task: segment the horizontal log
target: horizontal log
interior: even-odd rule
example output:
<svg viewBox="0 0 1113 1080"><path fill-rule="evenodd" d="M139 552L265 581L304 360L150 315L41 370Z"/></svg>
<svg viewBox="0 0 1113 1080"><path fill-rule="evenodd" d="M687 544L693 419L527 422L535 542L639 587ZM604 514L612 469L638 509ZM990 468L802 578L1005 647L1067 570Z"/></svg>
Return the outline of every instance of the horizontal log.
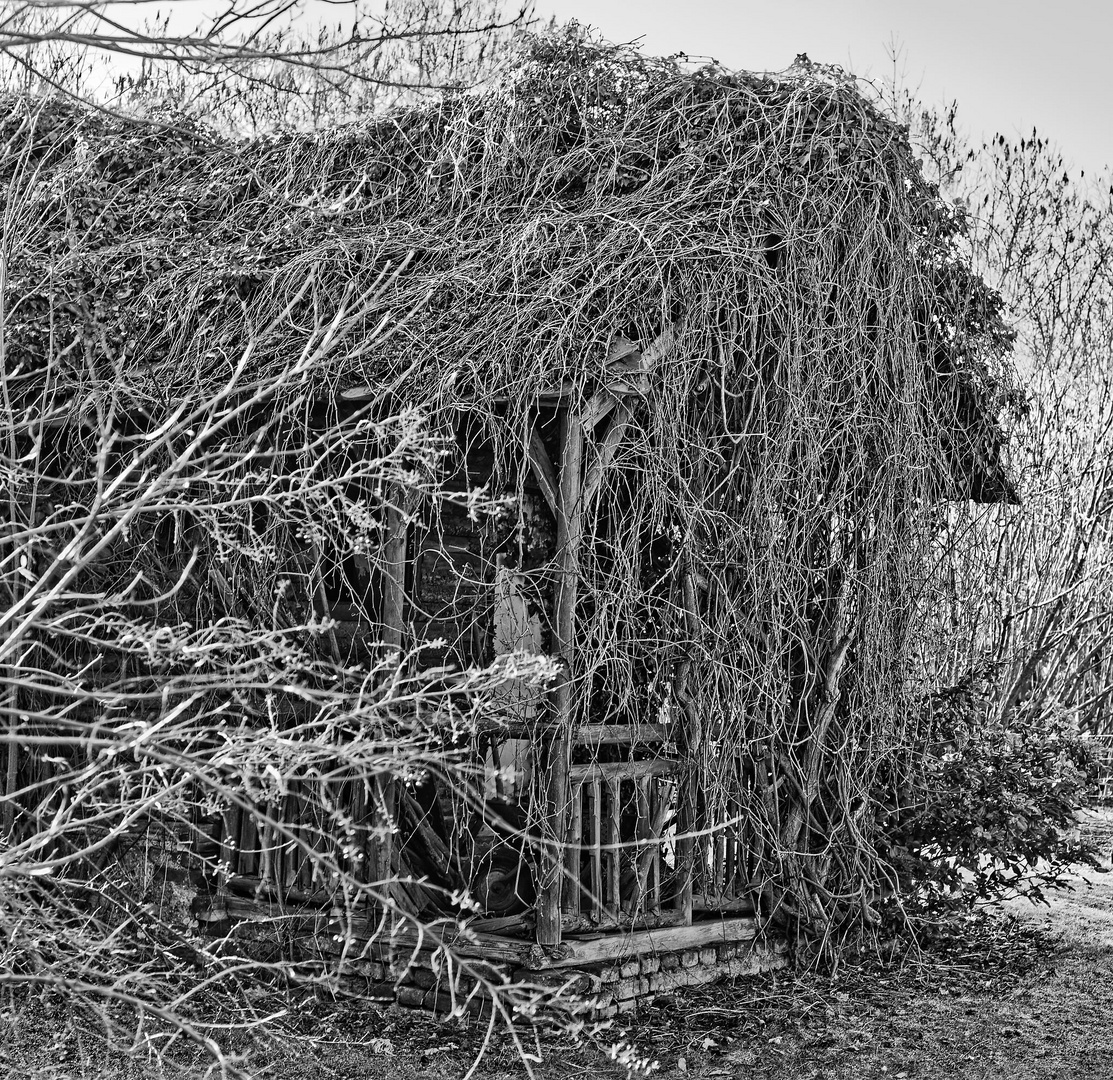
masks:
<svg viewBox="0 0 1113 1080"><path fill-rule="evenodd" d="M396 998L398 1004L406 1007L430 1011L437 1015L448 1015L454 1012L464 1012L477 1016L489 1014L493 1007L490 997L477 995L470 998L463 994L452 995L445 991L406 986L401 986L397 989Z"/></svg>
<svg viewBox="0 0 1113 1080"><path fill-rule="evenodd" d="M228 880L227 888L240 896L253 900L283 902L287 905L294 905L317 908L326 907L331 908L335 902L343 902L340 894L334 890L321 889L309 891L279 886L256 875L238 874ZM362 894L361 899L365 899L367 894Z"/></svg>
<svg viewBox="0 0 1113 1080"><path fill-rule="evenodd" d="M646 760L627 762L593 763L572 765L570 769L570 780L574 783L608 779L617 780L651 776L662 777L675 775L681 767L681 762L673 759L657 758Z"/></svg>
<svg viewBox="0 0 1113 1080"><path fill-rule="evenodd" d="M758 921L753 918L735 918L710 921L691 925L610 935L592 940L567 939L561 942L558 956L547 957L540 967L555 968L620 960L635 956L686 950L754 939L759 931Z"/></svg>
<svg viewBox="0 0 1113 1080"><path fill-rule="evenodd" d="M387 954L414 951L431 951L442 946L462 956L527 965L538 961L538 947L531 943L490 934L462 931L448 925L432 928L419 936L416 930L408 927L383 930L377 917L353 916L350 920L318 909L299 910L279 902L228 895L223 900L223 908L228 918L253 921L303 919L331 935L343 930L353 941L367 945L366 955L376 958Z"/></svg>
<svg viewBox="0 0 1113 1080"><path fill-rule="evenodd" d="M613 745L632 745L644 743L672 741L670 724L584 724L579 727L573 738L574 744L584 746Z"/></svg>
<svg viewBox="0 0 1113 1080"><path fill-rule="evenodd" d="M520 931L532 931L535 924L535 915L530 912L525 914L499 917L473 919L466 924L469 929L478 933L485 933L504 934L508 931L512 933Z"/></svg>
<svg viewBox="0 0 1113 1080"><path fill-rule="evenodd" d="M542 960L538 946L531 942L477 932L465 933L453 930L428 931L419 937L414 929L396 930L388 936L382 935L373 938L375 926L358 927L353 919L352 934L354 939L365 943L369 954L383 956L390 953L421 952L430 951L442 947L458 955L495 962L506 962L529 966L537 965Z"/></svg>
<svg viewBox="0 0 1113 1080"><path fill-rule="evenodd" d="M621 921L635 928L615 931L605 923L593 924L587 916L562 918L562 930L573 936L577 931L603 935L585 939L567 936L554 949L544 950L532 942L450 927L435 928L420 936L411 928L396 929L391 933L381 932L377 918L353 917L349 922L321 911L299 911L280 903L230 895L223 898L223 916L236 920L298 920L309 934L334 936L340 929L348 933L352 941L363 944L362 957L388 959L413 952L426 953L443 946L459 955L539 971L626 959L632 956L679 951L749 940L756 936L759 924L755 918L718 919L689 926L675 925L684 917L681 911L665 911L656 916L617 917L611 925ZM639 924L645 926L652 920L658 922L656 928L638 929Z"/></svg>

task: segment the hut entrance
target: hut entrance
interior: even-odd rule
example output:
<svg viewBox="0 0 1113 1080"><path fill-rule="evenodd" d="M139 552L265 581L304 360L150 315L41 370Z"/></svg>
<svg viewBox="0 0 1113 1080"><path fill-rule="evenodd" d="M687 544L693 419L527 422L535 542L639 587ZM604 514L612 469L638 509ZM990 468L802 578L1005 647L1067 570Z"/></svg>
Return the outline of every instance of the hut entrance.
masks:
<svg viewBox="0 0 1113 1080"><path fill-rule="evenodd" d="M577 608L598 601L585 586L583 557L595 540L584 529L633 420L629 380L620 388L610 385L582 404L570 393L540 399L531 418L525 465L509 523L493 538L474 525L470 536L442 513L437 527L417 526L409 539L411 575L394 579L402 593L393 608L403 614L401 632L416 641L448 641L441 650L423 649L424 661L464 663L540 653L556 658L559 673L544 690L514 678L492 695L491 707L473 748L476 782L466 798L442 789L429 813L447 851L454 850L461 880L481 910L475 926L526 934L548 947L575 933L682 925L692 920L690 829L696 812L679 750L685 741L666 715L608 716L592 703L592 672L586 671L577 637ZM480 440L461 436L467 483L488 482L493 465ZM427 864L420 840L399 836L414 862Z"/></svg>
<svg viewBox="0 0 1113 1080"><path fill-rule="evenodd" d="M462 414L457 431L460 462L456 495L424 508L407 505L401 493L386 501L373 585L356 597L322 596L349 658L381 646L402 652L422 674L539 654L555 659L558 673L545 685L512 676L488 693L477 730L467 737L447 734L434 759L455 761L457 771L400 781L336 777L325 796L291 790L283 805L233 811L219 832L232 887L292 900L327 899L328 883L317 879L323 849L354 878L377 886L388 905L416 914L469 915L472 927L553 947L578 935L690 925L695 911L741 910L745 858L730 822L710 821L699 783L701 725L692 708L682 706L683 661L657 662L653 644L619 614L627 653L648 657L631 661L631 681L652 667L654 686L617 691L613 671L603 677L578 633L577 616L606 603L600 579L634 576L636 590L663 603L694 605L682 558L665 538L628 536L622 503L634 486L639 396L648 392L656 361L672 344L665 333L643 352L619 338L601 386L591 395L569 388L537 397L528 416L528 434L504 520L493 522L469 517L464 492L495 483L496 451ZM358 844L337 832L340 819L357 826ZM361 390L343 393L358 410ZM654 570L630 571L630 559Z"/></svg>

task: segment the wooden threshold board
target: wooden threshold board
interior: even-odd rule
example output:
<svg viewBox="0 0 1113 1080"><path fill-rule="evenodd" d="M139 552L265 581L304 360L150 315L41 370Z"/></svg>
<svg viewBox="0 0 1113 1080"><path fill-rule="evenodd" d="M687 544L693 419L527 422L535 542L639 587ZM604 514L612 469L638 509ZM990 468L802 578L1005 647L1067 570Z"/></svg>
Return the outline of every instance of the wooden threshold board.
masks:
<svg viewBox="0 0 1113 1080"><path fill-rule="evenodd" d="M757 936L760 928L758 919L748 917L706 921L692 925L613 934L585 941L565 938L541 966L545 968L559 968L627 959L636 956L673 952L752 940Z"/></svg>

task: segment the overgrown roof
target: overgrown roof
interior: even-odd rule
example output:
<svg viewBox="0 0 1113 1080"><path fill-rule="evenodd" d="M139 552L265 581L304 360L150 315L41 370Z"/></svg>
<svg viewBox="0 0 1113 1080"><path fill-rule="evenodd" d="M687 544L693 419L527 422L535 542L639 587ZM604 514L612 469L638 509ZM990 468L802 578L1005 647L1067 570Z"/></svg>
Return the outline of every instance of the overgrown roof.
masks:
<svg viewBox="0 0 1113 1080"><path fill-rule="evenodd" d="M356 317L328 359L307 375L315 393L366 384L433 408L508 399L520 409L533 394L569 383L587 393L604 378L608 350L618 334L644 345L671 327L674 343L657 371L674 409L695 395L719 397L729 430L728 403L758 384L798 392L803 379L864 428L880 421L894 401L919 400L929 409L954 494L989 502L1015 498L1000 459L1001 362L1011 341L996 297L957 256L964 221L923 177L902 129L836 70L800 63L781 76L752 75L652 58L571 35L535 40L518 67L498 89L313 133L281 133L239 142L173 117L122 119L60 101L7 99L0 105L8 266L6 329L8 369L37 385L46 355L58 357L78 413L111 392L150 411L214 387L252 338L257 369L284 364L343 309ZM781 414L764 399L748 409L750 422L777 430ZM368 350L367 331L391 329Z"/></svg>

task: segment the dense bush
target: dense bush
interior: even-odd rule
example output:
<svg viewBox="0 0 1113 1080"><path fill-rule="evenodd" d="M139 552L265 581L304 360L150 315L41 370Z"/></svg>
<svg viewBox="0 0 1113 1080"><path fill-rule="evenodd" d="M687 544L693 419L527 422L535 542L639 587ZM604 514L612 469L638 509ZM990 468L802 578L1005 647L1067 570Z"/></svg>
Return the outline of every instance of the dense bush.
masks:
<svg viewBox="0 0 1113 1080"><path fill-rule="evenodd" d="M902 895L932 909L969 905L1020 894L1041 902L1045 888L1060 885L1070 864L1096 865L1093 848L1078 837L1075 812L1091 794L1096 773L1092 750L1064 718L1021 707L1004 716L974 675L927 700L922 730L927 739L911 751L878 799L881 834Z"/></svg>

